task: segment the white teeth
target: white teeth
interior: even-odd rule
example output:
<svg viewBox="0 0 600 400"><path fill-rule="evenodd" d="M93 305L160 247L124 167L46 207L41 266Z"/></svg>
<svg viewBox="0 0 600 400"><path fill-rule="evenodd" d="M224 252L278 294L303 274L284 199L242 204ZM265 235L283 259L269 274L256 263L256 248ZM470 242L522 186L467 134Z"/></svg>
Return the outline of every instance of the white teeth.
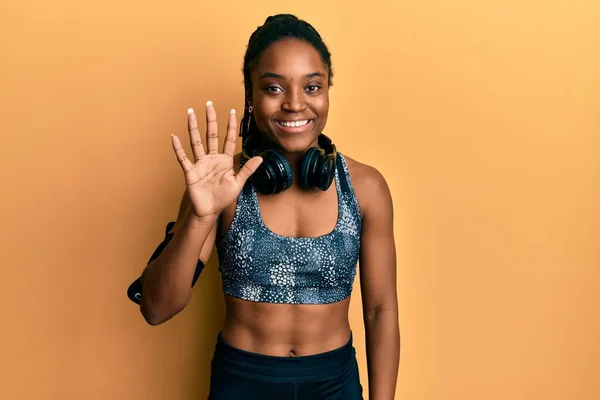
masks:
<svg viewBox="0 0 600 400"><path fill-rule="evenodd" d="M302 120L300 121L282 121L278 122L283 126L288 127L299 127L305 125L310 121L308 120Z"/></svg>

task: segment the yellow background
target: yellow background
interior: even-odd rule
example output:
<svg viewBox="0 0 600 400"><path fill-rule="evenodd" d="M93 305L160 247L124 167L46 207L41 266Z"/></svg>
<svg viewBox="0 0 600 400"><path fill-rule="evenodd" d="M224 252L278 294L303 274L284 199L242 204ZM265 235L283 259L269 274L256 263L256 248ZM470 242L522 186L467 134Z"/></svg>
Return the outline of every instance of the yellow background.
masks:
<svg viewBox="0 0 600 400"><path fill-rule="evenodd" d="M192 305L165 325L150 328L125 296L126 286L135 278L162 237L165 223L175 218L184 180L170 145L169 133L186 133L186 109L213 100L224 124L228 108L243 106L241 63L249 35L271 13L292 12L314 24L330 47L336 72L327 131L342 152L380 169L390 184L395 204L402 353L397 399L419 400L596 400L600 398L600 164L600 3L592 0L532 1L345 1L161 2L5 1L0 7L1 248L0 399L96 400L131 399L205 399L211 353L224 311L215 256L197 284ZM355 290L350 314L366 393L365 351L359 290Z"/></svg>

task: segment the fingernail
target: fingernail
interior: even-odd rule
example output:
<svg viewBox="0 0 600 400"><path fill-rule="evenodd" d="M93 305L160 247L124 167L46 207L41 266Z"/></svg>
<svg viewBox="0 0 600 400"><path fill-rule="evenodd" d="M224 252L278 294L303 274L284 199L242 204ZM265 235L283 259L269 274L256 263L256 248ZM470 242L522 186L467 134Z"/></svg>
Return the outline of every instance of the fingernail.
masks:
<svg viewBox="0 0 600 400"><path fill-rule="evenodd" d="M192 108L188 108L187 113L188 111L188 115L194 113L194 109Z"/></svg>
<svg viewBox="0 0 600 400"><path fill-rule="evenodd" d="M235 109L231 109L230 112L231 116L232 115L236 114L236 110Z"/></svg>
<svg viewBox="0 0 600 400"><path fill-rule="evenodd" d="M212 101L208 100L210 101L207 101L206 105L207 107L212 105L213 104Z"/></svg>

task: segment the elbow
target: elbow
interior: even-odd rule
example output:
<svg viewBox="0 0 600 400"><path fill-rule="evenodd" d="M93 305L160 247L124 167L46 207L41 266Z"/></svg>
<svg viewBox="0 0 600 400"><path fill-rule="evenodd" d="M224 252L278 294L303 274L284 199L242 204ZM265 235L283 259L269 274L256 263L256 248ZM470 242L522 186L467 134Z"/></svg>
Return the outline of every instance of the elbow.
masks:
<svg viewBox="0 0 600 400"><path fill-rule="evenodd" d="M147 324L151 326L155 326L159 325L163 323L167 320L166 318L162 318L155 312L153 312L142 307L140 307L141 313L143 317Z"/></svg>
<svg viewBox="0 0 600 400"><path fill-rule="evenodd" d="M151 306L147 301L142 301L140 305L140 311L144 319L148 325L155 326L160 325L168 319L161 315L161 314L156 308Z"/></svg>
<svg viewBox="0 0 600 400"><path fill-rule="evenodd" d="M386 320L388 319L396 321L398 320L398 309L396 304L391 304L387 305L381 304L373 306L366 310L364 310L364 315L365 323L372 325L376 325L382 320Z"/></svg>
<svg viewBox="0 0 600 400"><path fill-rule="evenodd" d="M148 325L155 326L160 325L168 321L185 308L186 304L181 305L173 304L165 304L158 306L152 303L147 299L143 299L140 305L140 311L144 319Z"/></svg>
<svg viewBox="0 0 600 400"><path fill-rule="evenodd" d="M145 317L145 321L146 321L148 325L153 326L157 326L162 324L171 318L164 319L160 319L151 317Z"/></svg>
<svg viewBox="0 0 600 400"><path fill-rule="evenodd" d="M381 309L378 307L374 307L364 312L364 319L366 324L369 325L375 324L378 320L381 314L380 315Z"/></svg>
<svg viewBox="0 0 600 400"><path fill-rule="evenodd" d="M191 297L191 289L186 295L180 290L175 290L159 286L151 285L152 281L147 281L144 286L140 304L140 311L145 321L152 326L156 326L164 323L172 318L186 307ZM174 291L178 295L173 295Z"/></svg>

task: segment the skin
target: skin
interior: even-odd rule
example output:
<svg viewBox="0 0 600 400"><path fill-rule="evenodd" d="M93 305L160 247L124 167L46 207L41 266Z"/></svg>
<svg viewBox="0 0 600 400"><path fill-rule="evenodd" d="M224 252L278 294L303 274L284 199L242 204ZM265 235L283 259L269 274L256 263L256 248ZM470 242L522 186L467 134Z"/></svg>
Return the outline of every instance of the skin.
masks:
<svg viewBox="0 0 600 400"><path fill-rule="evenodd" d="M376 169L345 156L363 220L359 269L365 329L369 378L369 399L376 400L394 398L398 368L400 347L396 285L396 259L393 226L393 207L390 191L384 178ZM309 44L291 38L274 43L265 50L252 73L252 94L248 101L254 107L253 117L264 136L264 144L278 148L290 162L296 175L298 162L309 147L317 145L318 134L325 131L329 107L329 93L328 72L318 52ZM224 339L233 346L251 352L275 356L305 356L333 350L346 344L351 333L348 315L350 298L333 304L309 305L270 304L243 300L225 295L226 314L222 332ZM278 234L294 237L313 237L327 234L334 228L337 218L337 194L334 182L327 191L305 191L299 188L295 179L292 187L285 192L268 196L258 194L261 216L266 226ZM228 230L234 217L236 201L223 209L218 220L190 218L192 204L187 189L183 196L174 230L174 239L164 252L191 252L206 264L214 247L215 238ZM287 133L279 127L278 121L310 119L309 127L300 133ZM178 230L200 232L206 239L201 247L177 237ZM167 316L149 321L153 324L162 323L181 311L189 301L192 292L190 288L187 297ZM238 174L240 157L239 153L233 157L233 170ZM211 105L207 109L208 124L214 117L214 109ZM190 127L197 130L194 114L190 118ZM149 299L141 308L152 309ZM153 314L143 310L145 316Z"/></svg>
<svg viewBox="0 0 600 400"><path fill-rule="evenodd" d="M252 93L249 102L254 108L253 116L259 129L264 135L265 145L278 148L296 167L296 161L303 156L309 147L316 146L319 134L324 131L328 117L329 103L328 72L318 53L310 44L297 40L288 39L274 43L263 53L258 63L251 73ZM301 133L288 133L279 128L278 121L307 119L311 120L309 129Z"/></svg>

